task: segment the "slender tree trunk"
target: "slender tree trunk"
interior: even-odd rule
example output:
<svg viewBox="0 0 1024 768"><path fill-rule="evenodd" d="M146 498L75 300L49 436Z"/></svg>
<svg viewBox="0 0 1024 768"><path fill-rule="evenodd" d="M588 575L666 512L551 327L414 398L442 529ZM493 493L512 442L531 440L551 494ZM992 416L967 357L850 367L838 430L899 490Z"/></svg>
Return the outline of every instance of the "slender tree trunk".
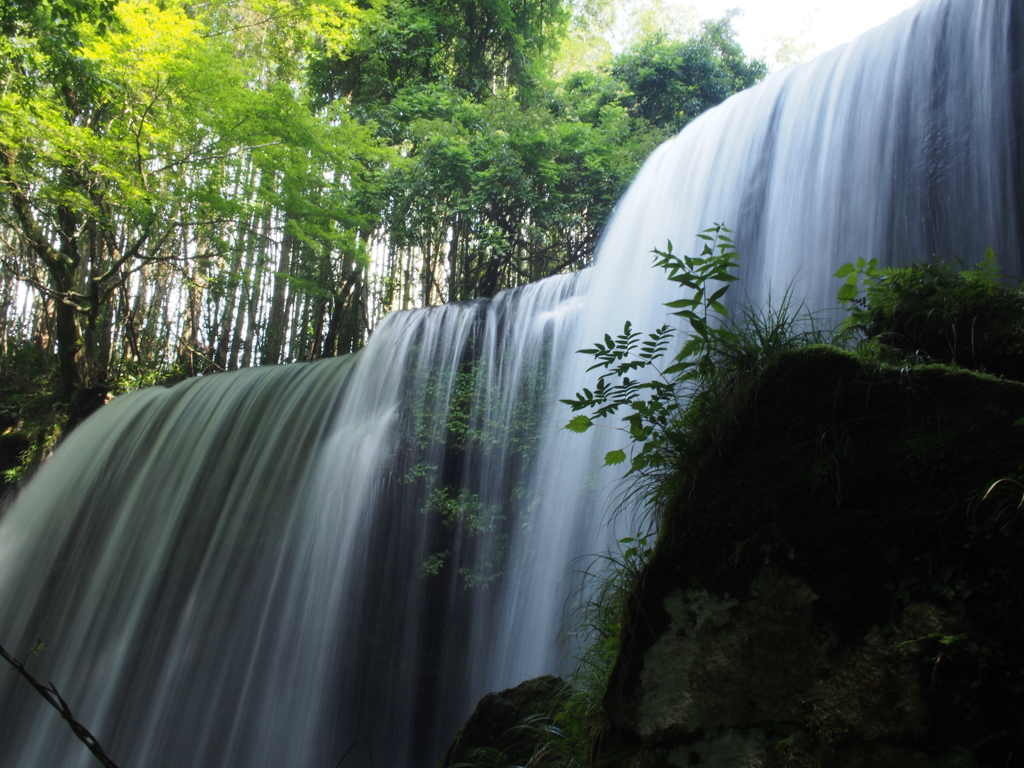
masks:
<svg viewBox="0 0 1024 768"><path fill-rule="evenodd" d="M431 306L433 282L433 265L431 249L431 241L428 237L423 253L423 263L421 275L421 288L422 304L424 307Z"/></svg>
<svg viewBox="0 0 1024 768"><path fill-rule="evenodd" d="M244 325L248 317L249 294L251 287L250 273L252 264L252 252L246 254L242 273L240 277L238 290L239 302L232 335L228 360L225 367L229 370L235 370L238 366L238 361L241 351Z"/></svg>
<svg viewBox="0 0 1024 768"><path fill-rule="evenodd" d="M205 367L205 362L196 356L202 352L199 348L199 336L201 320L202 294L200 283L202 279L201 264L196 260L190 266L185 266L186 281L185 317L177 355L178 364L188 376L194 376ZM182 240L187 243L187 236Z"/></svg>
<svg viewBox="0 0 1024 768"><path fill-rule="evenodd" d="M346 292L348 299L345 306L344 323L338 346L339 354L345 354L354 352L363 346L365 328L363 322L365 314L363 304L363 285L361 277L361 267L355 266L351 280Z"/></svg>
<svg viewBox="0 0 1024 768"><path fill-rule="evenodd" d="M451 223L451 236L448 249L449 271L448 301L453 302L459 300L459 269L458 258L459 236L459 222L457 216L453 216Z"/></svg>
<svg viewBox="0 0 1024 768"><path fill-rule="evenodd" d="M223 370L227 370L229 366L229 359L236 307L238 302L239 284L238 275L242 259L241 249L237 247L240 243L236 241L236 249L231 259L224 308L220 323L221 328L216 351L215 362Z"/></svg>
<svg viewBox="0 0 1024 768"><path fill-rule="evenodd" d="M261 288L262 282L259 265L258 265L253 276L251 292L247 305L247 318L246 333L243 345L243 352L240 366L244 368L249 367L252 363L254 342L257 324L257 312L261 299L262 292Z"/></svg>
<svg viewBox="0 0 1024 768"><path fill-rule="evenodd" d="M407 246L405 254L405 266L403 274L401 310L405 310L409 308L411 303L412 275L413 249Z"/></svg>
<svg viewBox="0 0 1024 768"><path fill-rule="evenodd" d="M286 303L286 319L289 329L282 343L282 362L288 362L300 359L301 349L297 344L301 308L300 303L294 292L289 291Z"/></svg>
<svg viewBox="0 0 1024 768"><path fill-rule="evenodd" d="M289 274L294 237L286 229L281 242L276 274L274 278L274 287L261 356L260 360L261 364L275 364L280 362L285 339L287 281L286 276Z"/></svg>

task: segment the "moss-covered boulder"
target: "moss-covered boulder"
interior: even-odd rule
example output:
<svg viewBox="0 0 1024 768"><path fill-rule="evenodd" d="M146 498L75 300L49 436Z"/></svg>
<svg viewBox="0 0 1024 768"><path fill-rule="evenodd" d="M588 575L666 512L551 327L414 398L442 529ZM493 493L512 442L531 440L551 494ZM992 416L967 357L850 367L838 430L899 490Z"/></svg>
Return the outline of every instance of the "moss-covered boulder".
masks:
<svg viewBox="0 0 1024 768"><path fill-rule="evenodd" d="M623 738L637 744L637 766L1003 766L1024 764L1024 591L1021 578L1024 540L1019 479L1024 455L1024 385L939 365L900 369L863 363L833 347L817 346L784 355L765 370L733 416L734 423L705 459L663 521L659 545L630 602L620 653L604 703Z"/></svg>
<svg viewBox="0 0 1024 768"><path fill-rule="evenodd" d="M569 685L558 677L546 675L528 680L513 688L484 696L448 747L437 768L450 768L461 764L520 765L529 761L545 738L545 730L530 725L532 720L547 717L567 694Z"/></svg>

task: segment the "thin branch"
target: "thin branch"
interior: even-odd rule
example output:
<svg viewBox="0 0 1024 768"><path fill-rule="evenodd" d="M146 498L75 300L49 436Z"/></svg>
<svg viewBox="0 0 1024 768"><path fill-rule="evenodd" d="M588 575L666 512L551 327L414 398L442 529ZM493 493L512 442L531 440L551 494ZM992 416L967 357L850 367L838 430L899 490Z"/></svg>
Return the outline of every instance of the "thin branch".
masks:
<svg viewBox="0 0 1024 768"><path fill-rule="evenodd" d="M15 162L16 150L4 148L0 152L3 156L3 167L2 182L8 187L12 205L19 221L22 236L44 264L54 272L61 268L60 260L54 249L49 245L32 213L31 204L28 197L17 184L14 178L13 169Z"/></svg>
<svg viewBox="0 0 1024 768"><path fill-rule="evenodd" d="M363 736L359 736L349 747L335 766L335 768L339 768L351 752L354 747L361 741L365 744L367 751L369 755L371 768L372 768L373 764L372 752L368 740Z"/></svg>
<svg viewBox="0 0 1024 768"><path fill-rule="evenodd" d="M169 79L160 87L146 106L140 119L138 129L135 133L136 157L137 172L138 172L142 182L143 189L148 192L148 185L147 176L144 166L144 159L142 149L142 135L146 125L147 119L158 99L161 98L169 87Z"/></svg>
<svg viewBox="0 0 1024 768"><path fill-rule="evenodd" d="M73 291L63 291L57 290L43 283L39 278L22 273L12 261L5 259L3 263L3 267L11 277L28 285L38 292L45 298L53 298L81 310L80 300L86 298L83 294Z"/></svg>
<svg viewBox="0 0 1024 768"><path fill-rule="evenodd" d="M66 721L77 738L89 749L105 768L119 768L115 762L108 756L98 741L88 730L85 726L74 717L69 706L66 701L60 694L52 682L47 686L43 685L25 668L23 664L11 655L0 644L0 655L33 686L48 703L58 711L62 718Z"/></svg>
<svg viewBox="0 0 1024 768"><path fill-rule="evenodd" d="M283 145L285 142L282 140L275 141L252 145L244 145L225 152L221 154L199 155L198 154L185 159L177 160L169 163L155 170L154 173L159 173L176 167L188 163L196 164L231 158L247 151L268 147Z"/></svg>
<svg viewBox="0 0 1024 768"><path fill-rule="evenodd" d="M201 351L188 344L181 343L181 348L198 357L207 362L209 367L214 369L218 372L226 372L227 369L217 364L215 360Z"/></svg>
<svg viewBox="0 0 1024 768"><path fill-rule="evenodd" d="M240 25L232 27L223 31L209 32L202 36L205 38L209 38L221 36L238 32L238 31L268 24L274 21L284 11L277 11L260 20L247 24Z"/></svg>

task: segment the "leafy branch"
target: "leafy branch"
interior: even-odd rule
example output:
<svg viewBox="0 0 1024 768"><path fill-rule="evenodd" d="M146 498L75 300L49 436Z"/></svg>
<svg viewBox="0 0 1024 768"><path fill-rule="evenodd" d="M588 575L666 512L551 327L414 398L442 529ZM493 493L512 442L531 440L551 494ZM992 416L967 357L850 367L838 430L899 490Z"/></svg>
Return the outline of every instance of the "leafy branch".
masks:
<svg viewBox="0 0 1024 768"><path fill-rule="evenodd" d="M572 399L563 401L575 412L590 411L574 417L565 427L581 434L594 425L595 420L611 416L626 408L622 430L630 435L633 451L628 475L649 468L669 467L672 452L669 437L670 426L678 416L686 395L715 377L715 352L736 339L736 332L720 321L728 319L728 311L722 302L730 283L738 279L732 272L738 264L738 255L728 230L723 224L716 224L697 236L705 242L699 256L675 255L670 241L665 250L654 249L654 265L666 271L668 279L686 292L684 297L666 304L674 316L683 318L690 329L689 337L667 366L661 366L676 332L670 325L663 325L643 339L627 320L621 334L614 338L606 333L603 341L579 352L593 357L596 361L588 370L604 369L593 390L585 388ZM605 465L621 464L628 457L624 449L615 449L605 455ZM654 375L641 377L636 374L645 370Z"/></svg>

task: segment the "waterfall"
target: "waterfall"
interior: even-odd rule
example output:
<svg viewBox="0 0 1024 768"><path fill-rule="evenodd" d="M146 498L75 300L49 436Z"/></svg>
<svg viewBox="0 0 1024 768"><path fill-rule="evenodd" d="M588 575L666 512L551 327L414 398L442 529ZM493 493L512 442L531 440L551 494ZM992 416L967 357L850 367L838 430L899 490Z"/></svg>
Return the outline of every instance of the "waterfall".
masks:
<svg viewBox="0 0 1024 768"><path fill-rule="evenodd" d="M0 643L21 657L41 638L46 649L27 663L39 679L52 682L123 768L331 767L354 742L346 766L430 766L480 695L565 666L565 609L579 583L572 563L622 535L609 524L620 472L599 466L605 450L622 442L611 429L576 435L561 429L569 410L557 402L593 380L577 350L630 319L642 331L662 324L672 289L651 265L651 249L673 241L676 252L695 253L695 233L719 221L734 229L741 256L740 298L757 303L789 286L814 309L831 306L837 266L862 256L896 264L942 255L973 263L990 244L1009 273L1021 275L1022 13L1018 0L931 0L802 67L786 70L708 112L655 152L615 211L592 271L550 279L482 301L390 315L361 352L348 358L218 375L121 396L72 433L0 518ZM0 765L90 767L93 759L61 720L14 672L0 675Z"/></svg>

